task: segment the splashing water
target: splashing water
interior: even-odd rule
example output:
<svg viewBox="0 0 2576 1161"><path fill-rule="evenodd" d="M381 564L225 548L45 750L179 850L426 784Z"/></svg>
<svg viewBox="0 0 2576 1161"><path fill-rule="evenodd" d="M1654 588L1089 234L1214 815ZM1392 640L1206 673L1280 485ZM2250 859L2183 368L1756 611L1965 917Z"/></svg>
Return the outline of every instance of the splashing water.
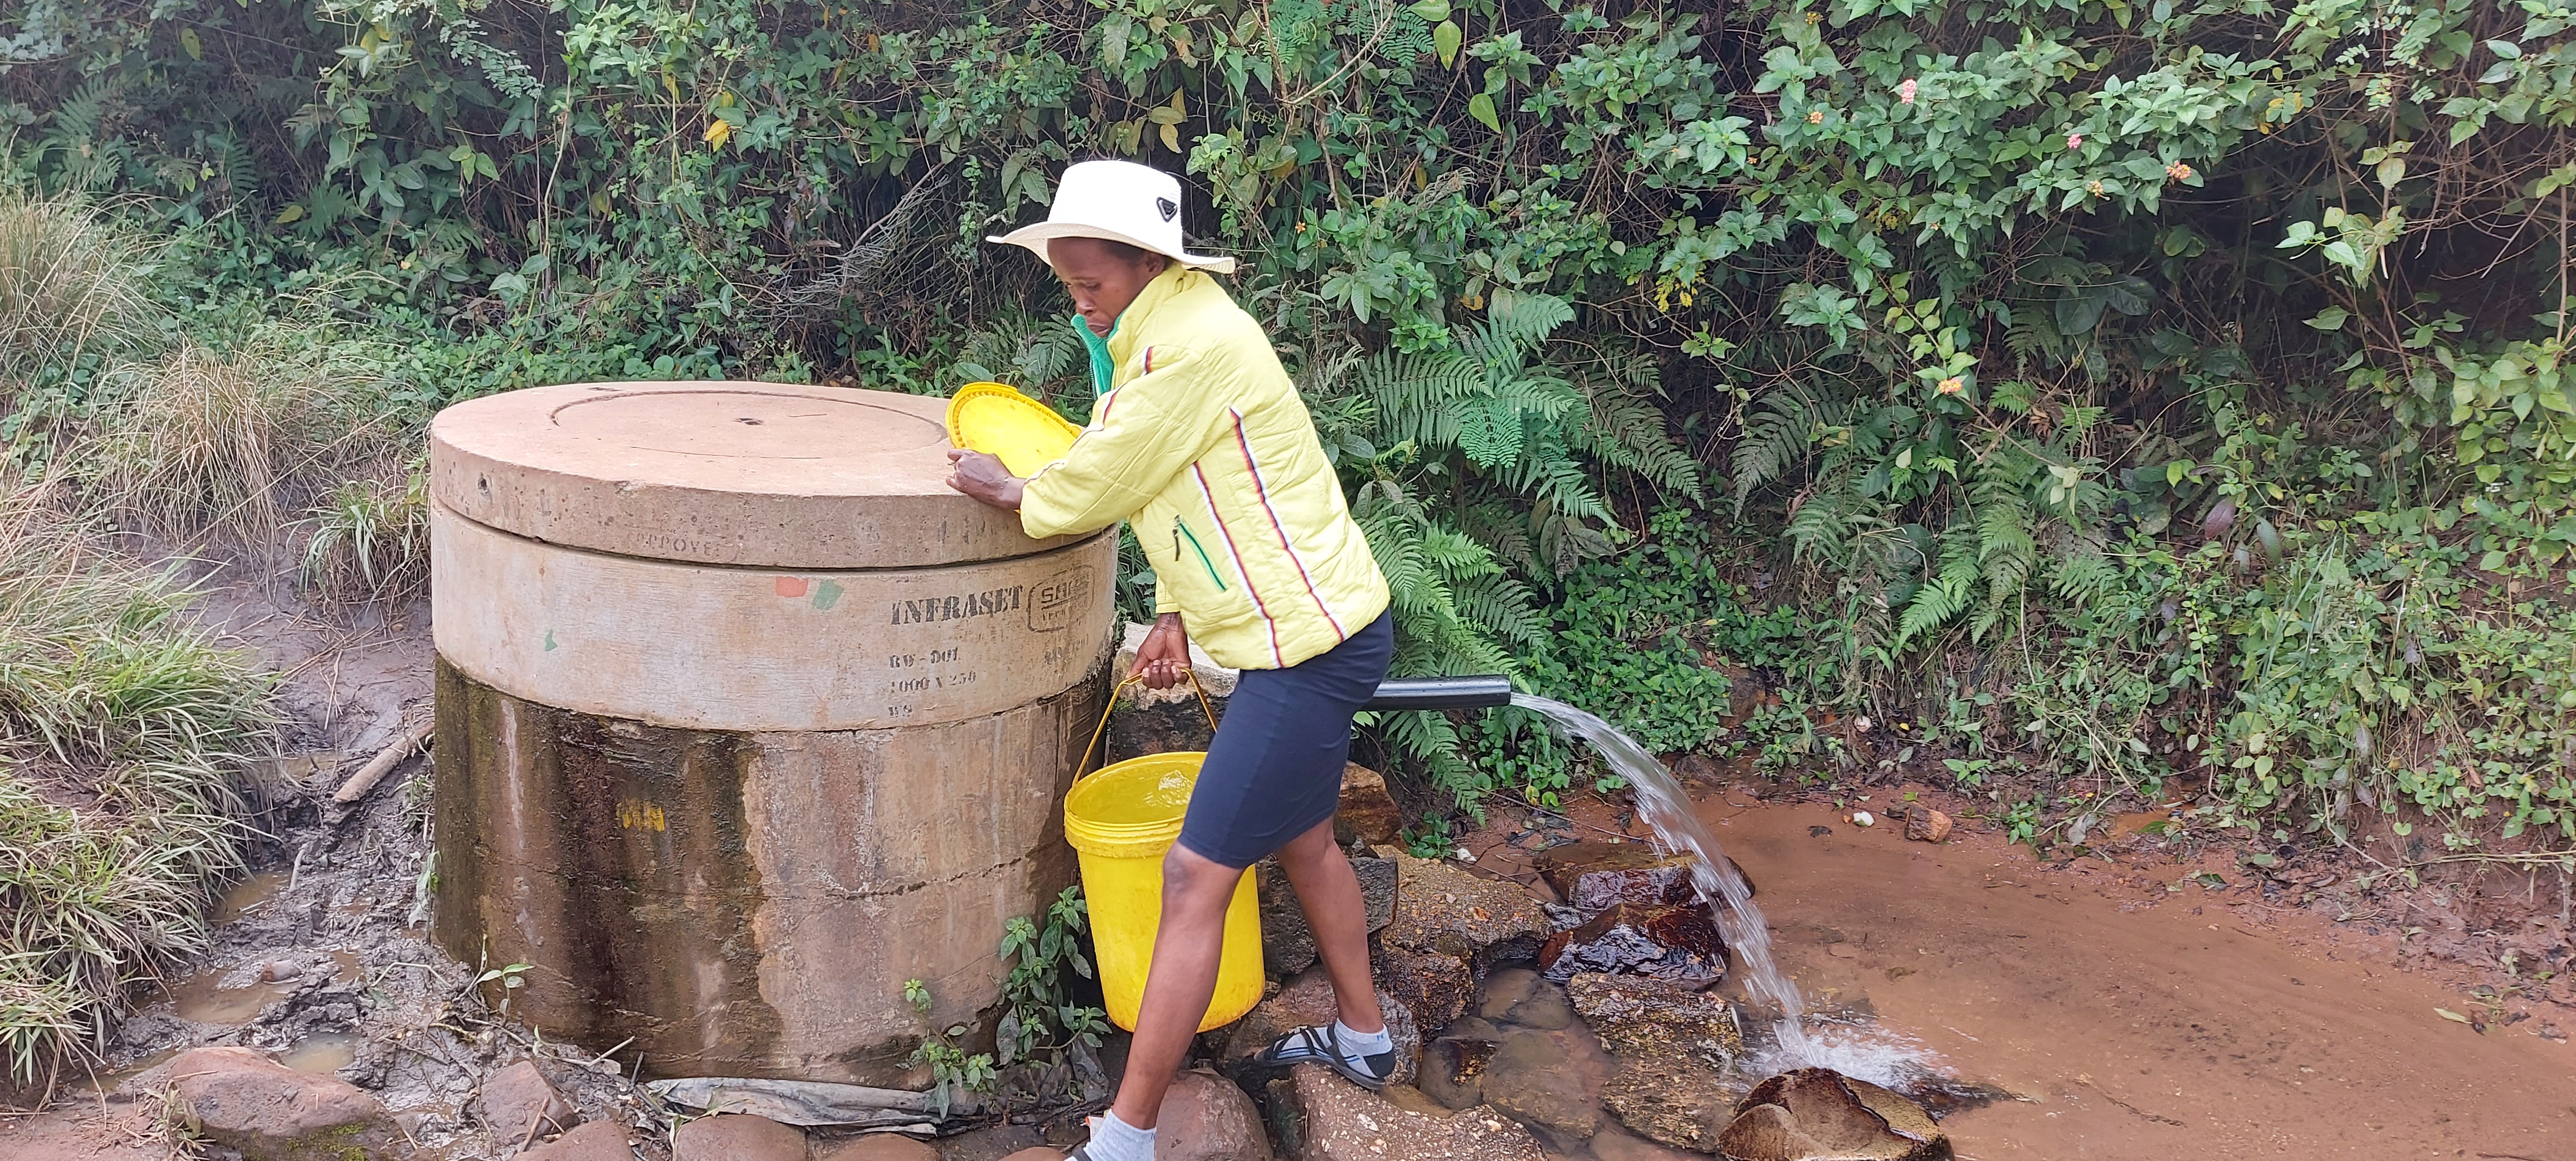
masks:
<svg viewBox="0 0 2576 1161"><path fill-rule="evenodd" d="M1633 789L1640 813L1667 849L1694 854L1693 880L1702 899L1710 902L1714 921L1744 974L1748 992L1756 1002L1775 1010L1775 1044L1766 1065L1778 1070L1825 1062L1803 1023L1803 1001L1796 987L1773 960L1765 919L1751 899L1751 887L1725 857L1714 837L1692 811L1689 799L1673 775L1635 739L1595 715L1547 698L1515 693L1511 704L1544 715L1562 731L1587 741Z"/></svg>

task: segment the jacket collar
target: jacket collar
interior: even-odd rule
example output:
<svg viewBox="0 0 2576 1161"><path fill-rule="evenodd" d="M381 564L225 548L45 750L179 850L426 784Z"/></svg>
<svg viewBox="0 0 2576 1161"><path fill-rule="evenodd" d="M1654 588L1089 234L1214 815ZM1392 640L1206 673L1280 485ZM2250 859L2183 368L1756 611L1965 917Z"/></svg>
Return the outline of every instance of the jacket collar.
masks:
<svg viewBox="0 0 2576 1161"><path fill-rule="evenodd" d="M1175 262L1141 289L1136 298L1120 315L1106 341L1115 366L1127 367L1144 345L1141 336L1149 330L1149 318L1154 310L1180 296L1209 283L1206 275Z"/></svg>

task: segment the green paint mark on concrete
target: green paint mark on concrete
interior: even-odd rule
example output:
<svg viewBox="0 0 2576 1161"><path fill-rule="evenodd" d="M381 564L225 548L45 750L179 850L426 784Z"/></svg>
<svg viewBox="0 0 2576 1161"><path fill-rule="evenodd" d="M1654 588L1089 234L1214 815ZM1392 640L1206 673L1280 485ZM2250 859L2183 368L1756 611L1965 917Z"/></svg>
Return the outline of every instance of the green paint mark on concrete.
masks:
<svg viewBox="0 0 2576 1161"><path fill-rule="evenodd" d="M549 629L545 637L543 647L545 651L555 651L558 647L551 629Z"/></svg>
<svg viewBox="0 0 2576 1161"><path fill-rule="evenodd" d="M812 599L812 606L819 611L830 611L844 591L842 587L832 580L826 579L819 584Z"/></svg>

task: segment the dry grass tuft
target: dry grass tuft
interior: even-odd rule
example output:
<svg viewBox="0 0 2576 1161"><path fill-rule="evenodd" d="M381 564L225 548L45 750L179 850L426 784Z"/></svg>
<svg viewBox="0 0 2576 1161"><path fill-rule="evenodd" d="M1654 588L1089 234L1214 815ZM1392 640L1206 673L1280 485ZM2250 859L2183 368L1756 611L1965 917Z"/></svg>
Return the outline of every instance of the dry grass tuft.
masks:
<svg viewBox="0 0 2576 1161"><path fill-rule="evenodd" d="M220 352L192 344L181 347L100 412L95 433L70 460L92 504L155 535L176 539L212 533L247 548L274 548L297 520L349 478L377 475L408 425L377 396L374 366L363 350L290 330L259 335L238 350Z"/></svg>
<svg viewBox="0 0 2576 1161"><path fill-rule="evenodd" d="M75 365L85 352L119 350L158 342L158 312L143 290L155 247L73 200L32 198L0 191L0 370L13 389L30 376Z"/></svg>

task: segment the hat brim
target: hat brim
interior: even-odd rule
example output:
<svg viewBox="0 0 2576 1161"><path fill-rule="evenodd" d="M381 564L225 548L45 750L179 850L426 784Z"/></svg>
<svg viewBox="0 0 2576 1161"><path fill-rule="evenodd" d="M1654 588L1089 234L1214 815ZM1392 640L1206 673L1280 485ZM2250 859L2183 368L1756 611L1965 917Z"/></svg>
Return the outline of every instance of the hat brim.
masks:
<svg viewBox="0 0 2576 1161"><path fill-rule="evenodd" d="M1167 257L1189 268L1230 275L1236 269L1236 260L1229 256L1204 255L1166 249L1120 232L1086 224L1067 222L1041 222L1025 226L1002 236L987 236L987 242L1021 246L1052 265L1045 244L1059 238L1091 238L1118 242Z"/></svg>

